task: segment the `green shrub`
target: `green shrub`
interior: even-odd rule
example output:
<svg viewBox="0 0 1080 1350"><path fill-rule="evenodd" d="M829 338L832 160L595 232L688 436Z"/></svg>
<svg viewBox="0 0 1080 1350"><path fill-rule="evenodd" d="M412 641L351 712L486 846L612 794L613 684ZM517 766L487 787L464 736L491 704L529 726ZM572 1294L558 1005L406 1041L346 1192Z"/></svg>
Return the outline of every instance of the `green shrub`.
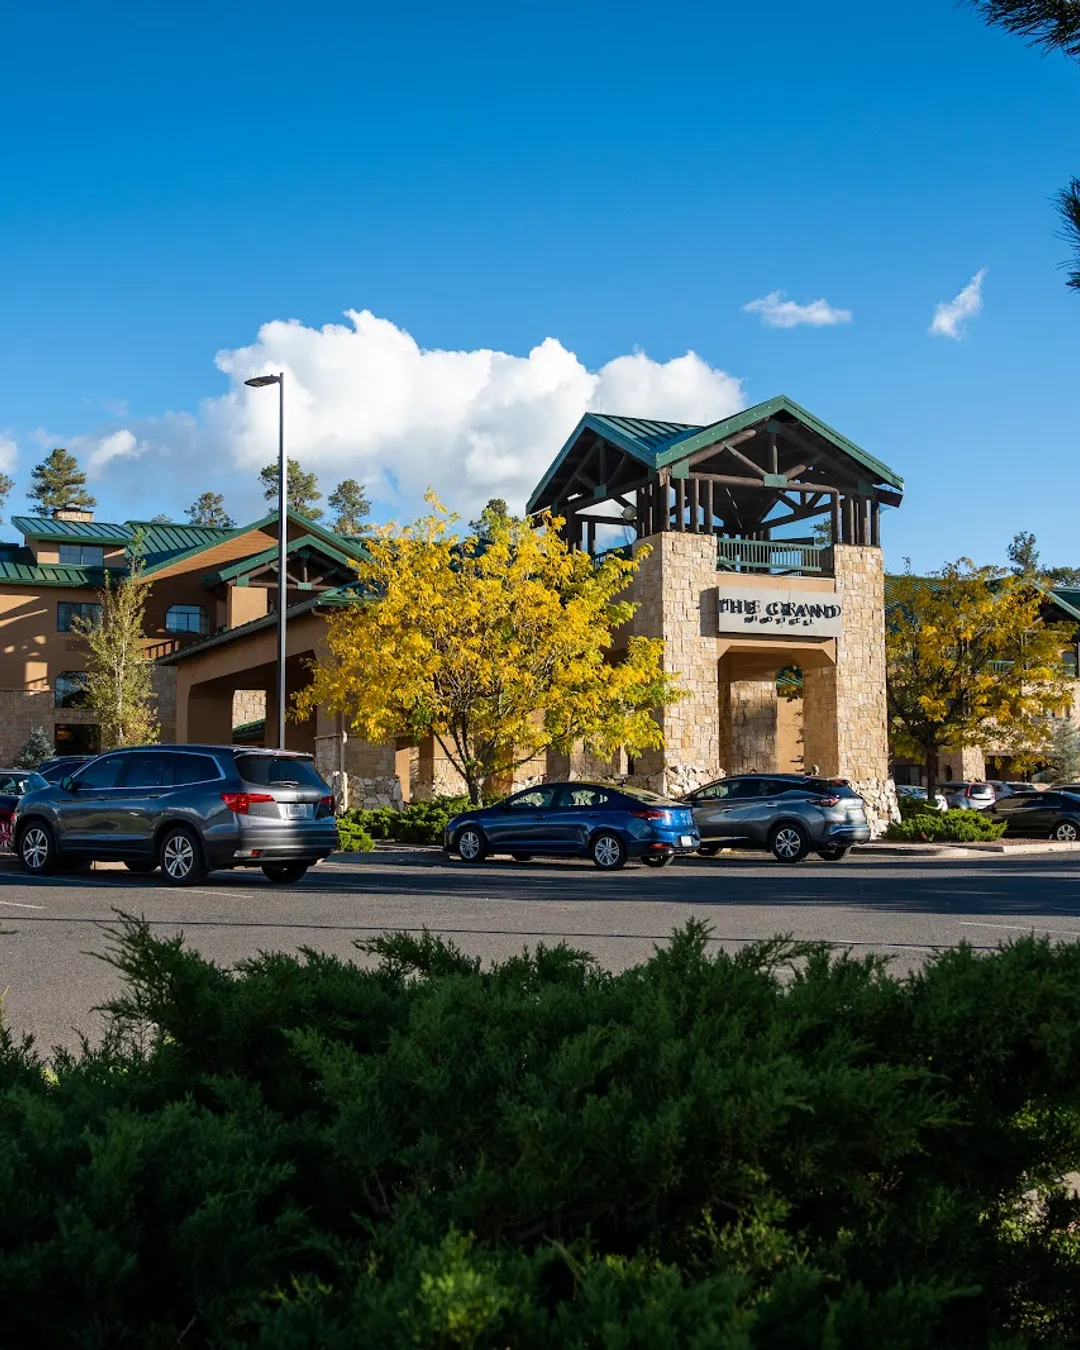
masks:
<svg viewBox="0 0 1080 1350"><path fill-rule="evenodd" d="M930 806L927 801L909 796L898 794L897 799L900 814L902 819L910 819L918 816L940 814L935 807Z"/></svg>
<svg viewBox="0 0 1080 1350"><path fill-rule="evenodd" d="M999 839L1005 833L1006 823L989 820L982 812L975 810L951 810L947 812L924 811L890 824L886 832L886 838L891 840L933 842L983 842Z"/></svg>
<svg viewBox="0 0 1080 1350"><path fill-rule="evenodd" d="M0 1030L0 1300L4 1346L136 1350L347 1350L367 1345L394 1350L713 1350L925 1350L1077 1346L1080 1323L1080 1205L1057 1183L1080 1164L1080 946L1025 939L993 956L951 949L905 980L890 975L884 962L775 939L725 954L693 923L643 965L613 975L567 947L540 948L487 969L432 936L388 935L366 946L373 968L317 953L260 955L227 972L136 921L126 921L114 960L126 979L102 1047L56 1057L51 1069Z"/></svg>
<svg viewBox="0 0 1080 1350"><path fill-rule="evenodd" d="M467 796L438 796L428 801L416 801L400 810L388 806L370 810L353 809L342 813L338 821L346 820L366 831L372 838L414 844L441 844L445 827L450 818L468 808L469 802Z"/></svg>
<svg viewBox="0 0 1080 1350"><path fill-rule="evenodd" d="M374 842L371 834L361 825L344 813L337 820L338 850L345 852L365 852L372 851L374 847Z"/></svg>

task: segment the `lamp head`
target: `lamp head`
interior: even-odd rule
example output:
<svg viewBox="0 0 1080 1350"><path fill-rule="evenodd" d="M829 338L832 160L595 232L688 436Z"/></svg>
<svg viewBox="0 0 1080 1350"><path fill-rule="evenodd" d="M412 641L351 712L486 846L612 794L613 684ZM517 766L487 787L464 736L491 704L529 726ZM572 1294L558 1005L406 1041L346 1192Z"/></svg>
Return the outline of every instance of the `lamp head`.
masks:
<svg viewBox="0 0 1080 1350"><path fill-rule="evenodd" d="M281 375L263 375L246 380L245 385L256 388L264 387L281 382Z"/></svg>

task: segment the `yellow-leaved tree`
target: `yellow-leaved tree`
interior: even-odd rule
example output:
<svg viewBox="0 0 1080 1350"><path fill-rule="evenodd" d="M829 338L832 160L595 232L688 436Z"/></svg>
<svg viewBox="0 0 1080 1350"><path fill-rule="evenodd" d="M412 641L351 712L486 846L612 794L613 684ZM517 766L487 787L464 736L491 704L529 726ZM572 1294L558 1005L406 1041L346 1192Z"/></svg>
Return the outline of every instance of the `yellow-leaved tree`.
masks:
<svg viewBox="0 0 1080 1350"><path fill-rule="evenodd" d="M888 578L886 642L888 706L892 747L926 765L928 799L933 802L939 751L977 745L1031 758L1049 747L1050 715L1061 710L1071 698L1071 681L1063 664L1063 654L1075 641L1069 626L1043 621L1048 599L1044 588L1031 576L1006 574L962 559L928 578L905 574Z"/></svg>
<svg viewBox="0 0 1080 1350"><path fill-rule="evenodd" d="M674 678L662 670L660 640L632 636L614 653L615 632L630 619L635 606L618 598L637 569L637 562L612 553L598 560L583 552L570 550L550 517L531 522L493 513L483 537L457 535L456 522L429 493L430 514L407 526L385 525L366 537L366 556L357 564L362 597L357 604L337 611L328 619L327 654L316 662L311 685L297 697L297 710L305 716L318 706L345 713L356 733L377 744L401 736L434 737L467 785L471 802L481 803L484 783L549 749L568 750L578 743L598 755L611 756L622 746L631 754L663 744L661 730L652 712L681 696Z"/></svg>

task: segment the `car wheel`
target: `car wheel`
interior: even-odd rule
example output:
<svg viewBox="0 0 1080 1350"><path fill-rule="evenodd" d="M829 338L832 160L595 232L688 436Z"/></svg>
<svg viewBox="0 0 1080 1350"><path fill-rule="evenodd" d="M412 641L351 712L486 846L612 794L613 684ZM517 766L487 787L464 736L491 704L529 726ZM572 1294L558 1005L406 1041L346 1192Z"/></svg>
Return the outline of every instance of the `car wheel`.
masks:
<svg viewBox="0 0 1080 1350"><path fill-rule="evenodd" d="M818 856L827 861L839 861L843 859L849 851L848 847L835 846L818 850Z"/></svg>
<svg viewBox="0 0 1080 1350"><path fill-rule="evenodd" d="M796 823L786 822L775 827L770 835L769 848L777 860L786 863L797 863L807 856L810 841L805 830Z"/></svg>
<svg viewBox="0 0 1080 1350"><path fill-rule="evenodd" d="M643 855L642 862L647 866L657 869L665 867L674 861L674 854L667 854L665 855Z"/></svg>
<svg viewBox="0 0 1080 1350"><path fill-rule="evenodd" d="M309 864L298 862L292 863L272 863L264 864L261 869L268 880L274 884L294 884L304 877L309 869Z"/></svg>
<svg viewBox="0 0 1080 1350"><path fill-rule="evenodd" d="M603 831L594 837L590 846L590 855L595 865L602 870L619 870L625 866L627 859L627 849L622 839L612 831Z"/></svg>
<svg viewBox="0 0 1080 1350"><path fill-rule="evenodd" d="M168 828L161 837L159 845L159 858L163 880L172 885L185 885L195 883L205 878L207 870L199 841L191 830L182 826Z"/></svg>
<svg viewBox="0 0 1080 1350"><path fill-rule="evenodd" d="M487 855L487 846L483 835L476 827L466 826L458 834L456 838L456 850L462 862L470 864L482 863Z"/></svg>
<svg viewBox="0 0 1080 1350"><path fill-rule="evenodd" d="M525 853L515 853L511 855L513 860L513 861L522 863L531 861L533 855Z"/></svg>
<svg viewBox="0 0 1080 1350"><path fill-rule="evenodd" d="M50 827L42 821L30 821L21 832L18 845L18 854L24 870L31 874L44 875L55 870L58 863L57 850L53 833Z"/></svg>
<svg viewBox="0 0 1080 1350"><path fill-rule="evenodd" d="M718 854L720 846L715 844L701 844L697 851L698 855L704 857L713 857Z"/></svg>
<svg viewBox="0 0 1080 1350"><path fill-rule="evenodd" d="M1074 822L1063 820L1055 828L1053 834L1053 839L1064 842L1075 842L1080 839L1080 830Z"/></svg>

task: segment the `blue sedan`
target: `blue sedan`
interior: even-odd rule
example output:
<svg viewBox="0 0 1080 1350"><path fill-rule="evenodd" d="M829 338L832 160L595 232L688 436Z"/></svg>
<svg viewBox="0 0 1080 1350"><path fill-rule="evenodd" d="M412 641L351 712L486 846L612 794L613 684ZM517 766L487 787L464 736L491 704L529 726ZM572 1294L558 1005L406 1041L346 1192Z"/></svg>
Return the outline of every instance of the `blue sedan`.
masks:
<svg viewBox="0 0 1080 1350"><path fill-rule="evenodd" d="M618 870L634 857L653 867L664 867L679 853L693 854L700 845L700 836L688 806L636 788L584 782L545 783L517 793L492 807L471 809L449 820L443 842L448 854L455 854L465 863L481 863L489 854L508 854L519 862L538 856L590 857L601 870Z"/></svg>

